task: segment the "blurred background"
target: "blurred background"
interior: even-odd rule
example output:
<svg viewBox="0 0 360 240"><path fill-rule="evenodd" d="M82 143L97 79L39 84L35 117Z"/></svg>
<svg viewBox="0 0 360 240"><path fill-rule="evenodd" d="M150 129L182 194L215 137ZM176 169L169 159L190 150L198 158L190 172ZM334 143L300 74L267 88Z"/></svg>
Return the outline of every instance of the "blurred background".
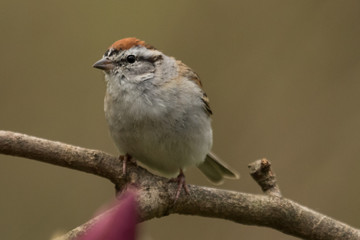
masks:
<svg viewBox="0 0 360 240"><path fill-rule="evenodd" d="M122 1L118 0L98 1L87 0L19 1L2 0L0 4L0 129L19 132L89 148L99 149L117 155L117 151L109 136L103 112L104 81L102 72L92 68L92 64L100 58L108 46L120 38L134 36L144 40L167 54L182 60L200 75L213 110L214 152L239 171L242 177L239 181L227 181L221 188L260 194L260 189L248 174L247 164L264 156L271 160L284 196L320 212L360 228L360 192L359 188L360 154L360 0L339 1L285 0L234 1ZM31 160L0 155L0 239L50 239L56 232L67 231L87 221L100 207L114 198L114 187L109 181L96 176ZM176 239L296 239L271 229L236 224L229 221L187 216L173 215L140 224L140 239L153 240ZM197 169L188 169L187 183L212 186Z"/></svg>

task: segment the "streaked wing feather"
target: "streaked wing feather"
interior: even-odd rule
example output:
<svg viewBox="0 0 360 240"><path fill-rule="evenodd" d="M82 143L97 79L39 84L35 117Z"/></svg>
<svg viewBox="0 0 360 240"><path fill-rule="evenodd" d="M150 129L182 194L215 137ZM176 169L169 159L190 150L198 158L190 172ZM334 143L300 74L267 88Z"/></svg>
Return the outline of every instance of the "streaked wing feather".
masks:
<svg viewBox="0 0 360 240"><path fill-rule="evenodd" d="M201 88L203 94L201 98L201 99L204 104L204 110L209 116L213 114L209 104L209 99L203 89L202 84L200 78L197 73L196 73L190 68L186 65L180 61L177 61L183 73L184 77L191 80L192 81Z"/></svg>

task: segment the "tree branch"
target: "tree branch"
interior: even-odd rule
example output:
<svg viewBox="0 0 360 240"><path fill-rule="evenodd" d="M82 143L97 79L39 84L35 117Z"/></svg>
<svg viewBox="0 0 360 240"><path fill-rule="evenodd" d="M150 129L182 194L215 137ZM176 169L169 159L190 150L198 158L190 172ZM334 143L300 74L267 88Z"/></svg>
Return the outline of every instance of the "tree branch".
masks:
<svg viewBox="0 0 360 240"><path fill-rule="evenodd" d="M350 239L360 239L360 231L345 224L307 208L286 198L282 198L274 176L271 172L270 165L259 163L256 172L261 168L260 175L269 176L263 181L256 180L269 195L259 195L230 191L198 186L189 185L190 195L181 194L175 205L173 200L176 190L176 183L168 183L168 179L154 175L142 168L129 163L127 167L128 176L122 176L122 163L118 158L97 150L92 150L12 132L6 131L0 131L0 153L28 158L94 174L108 179L114 183L117 189L121 190L130 184L135 186L138 190L139 218L141 222L152 218L166 216L173 213L225 219L244 224L270 227L291 235L307 239ZM93 219L68 233L61 239L75 239L78 233L85 231L95 220ZM261 177L257 179L265 179Z"/></svg>
<svg viewBox="0 0 360 240"><path fill-rule="evenodd" d="M259 160L253 162L248 165L249 171L250 169L250 174L253 178L258 184L261 188L263 192L270 195L275 196L282 197L279 186L277 184L276 175L272 172L271 167L271 163L266 158Z"/></svg>

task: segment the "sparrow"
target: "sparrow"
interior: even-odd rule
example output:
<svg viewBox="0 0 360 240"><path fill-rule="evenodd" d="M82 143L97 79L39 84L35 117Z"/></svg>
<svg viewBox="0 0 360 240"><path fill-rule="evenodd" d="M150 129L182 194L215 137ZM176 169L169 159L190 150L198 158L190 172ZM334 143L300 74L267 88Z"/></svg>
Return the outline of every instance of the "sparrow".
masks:
<svg viewBox="0 0 360 240"><path fill-rule="evenodd" d="M222 183L224 178L237 179L239 174L223 162L210 151L212 147L213 139L211 120L212 111L209 104L209 100L203 89L199 76L190 68L179 60L165 54L143 41L136 38L124 38L113 43L106 51L101 59L92 66L101 70L105 73L106 91L104 102L104 110L111 137L120 152L124 165L124 172L126 168L126 162L134 158L150 168L167 177L176 176L172 181L176 181L178 185L175 197L176 202L182 189L189 193L185 180L184 170L189 167L196 166L212 182L216 184Z"/></svg>

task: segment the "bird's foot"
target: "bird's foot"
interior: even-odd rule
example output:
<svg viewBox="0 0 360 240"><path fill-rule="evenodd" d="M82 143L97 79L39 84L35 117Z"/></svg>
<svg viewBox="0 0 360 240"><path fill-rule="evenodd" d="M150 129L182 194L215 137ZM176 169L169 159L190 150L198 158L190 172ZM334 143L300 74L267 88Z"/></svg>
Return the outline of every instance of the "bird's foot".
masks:
<svg viewBox="0 0 360 240"><path fill-rule="evenodd" d="M184 189L185 193L189 195L190 194L189 189L187 185L185 180L185 176L181 168L180 171L179 175L175 178L170 179L169 182L177 182L178 185L174 201L174 204L177 201L180 195L181 189Z"/></svg>
<svg viewBox="0 0 360 240"><path fill-rule="evenodd" d="M123 160L123 167L122 169L123 175L126 175L127 165L128 162L130 162L136 165L136 160L132 158L132 156L128 154L124 154L126 155L120 155L119 158L122 162Z"/></svg>

